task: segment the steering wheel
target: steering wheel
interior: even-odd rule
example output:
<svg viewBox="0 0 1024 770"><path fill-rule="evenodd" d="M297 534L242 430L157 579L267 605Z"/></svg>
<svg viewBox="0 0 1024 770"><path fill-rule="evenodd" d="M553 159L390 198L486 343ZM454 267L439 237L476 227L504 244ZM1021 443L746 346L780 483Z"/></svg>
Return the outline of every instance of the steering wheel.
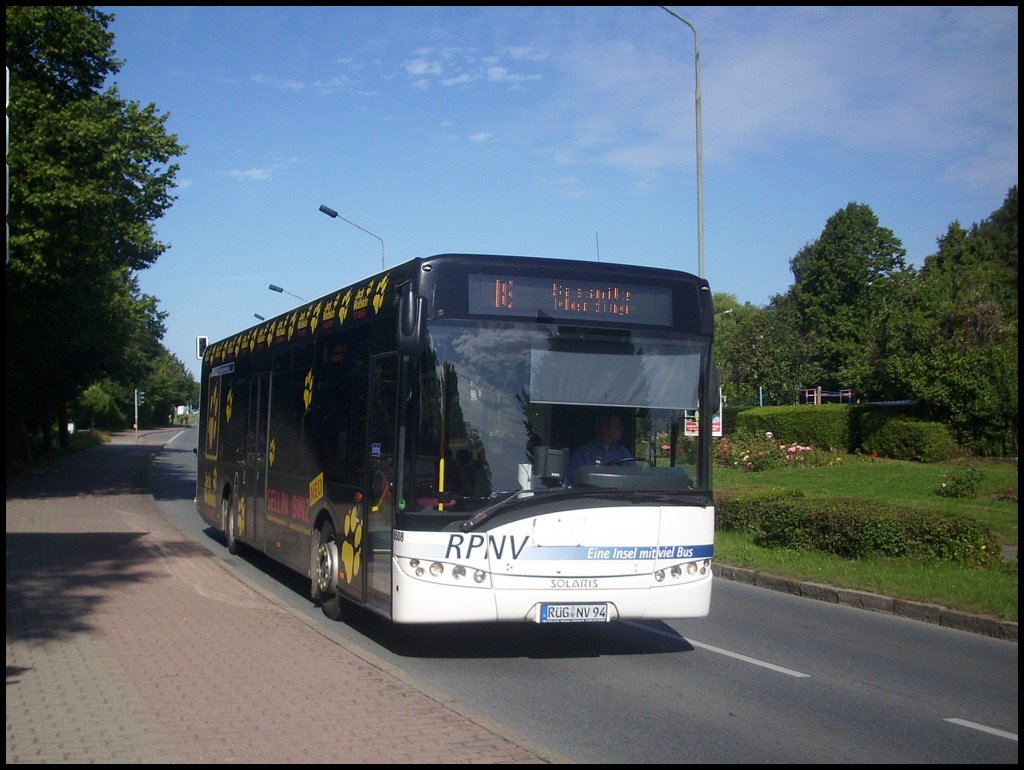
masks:
<svg viewBox="0 0 1024 770"><path fill-rule="evenodd" d="M623 457L603 464L607 466L616 465L621 465L628 462L637 462L650 464L647 459L634 457Z"/></svg>

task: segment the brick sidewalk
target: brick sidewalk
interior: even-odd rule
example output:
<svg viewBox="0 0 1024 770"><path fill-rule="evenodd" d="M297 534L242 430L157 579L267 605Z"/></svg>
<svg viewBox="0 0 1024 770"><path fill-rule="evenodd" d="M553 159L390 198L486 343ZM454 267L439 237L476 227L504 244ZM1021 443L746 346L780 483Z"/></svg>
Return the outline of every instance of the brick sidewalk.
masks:
<svg viewBox="0 0 1024 770"><path fill-rule="evenodd" d="M158 449L160 437L132 440L87 450L7 486L6 514L6 763L543 763L551 761L456 712L334 642L239 581L198 544L187 539L160 516L145 484L145 467Z"/></svg>

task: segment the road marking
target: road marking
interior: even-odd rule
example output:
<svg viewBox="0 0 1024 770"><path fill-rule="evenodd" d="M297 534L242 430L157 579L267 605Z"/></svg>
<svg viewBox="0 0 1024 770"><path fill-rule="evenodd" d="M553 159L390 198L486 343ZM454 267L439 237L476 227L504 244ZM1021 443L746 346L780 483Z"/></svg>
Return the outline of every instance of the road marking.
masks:
<svg viewBox="0 0 1024 770"><path fill-rule="evenodd" d="M1017 734L1008 732L973 722L957 718L946 718L944 721L959 725L1000 737L1009 739L1016 742L1019 739Z"/></svg>
<svg viewBox="0 0 1024 770"><path fill-rule="evenodd" d="M753 658L734 652L696 641L689 637L682 637L677 634L671 634L640 623L626 621L627 624L644 630L653 633L677 640L682 638L693 646L743 661L761 667L796 678L808 678L810 675Z"/></svg>

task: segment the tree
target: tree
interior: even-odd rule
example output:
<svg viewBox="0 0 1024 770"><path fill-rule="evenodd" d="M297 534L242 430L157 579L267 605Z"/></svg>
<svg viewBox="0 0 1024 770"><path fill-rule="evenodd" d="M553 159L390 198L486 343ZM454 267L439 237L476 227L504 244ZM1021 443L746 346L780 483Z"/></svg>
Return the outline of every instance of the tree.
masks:
<svg viewBox="0 0 1024 770"><path fill-rule="evenodd" d="M6 295L8 449L12 427L20 434L19 448L30 452L29 434L37 434L47 447L54 424L59 425L62 443L66 442L66 405L96 380L124 375L125 343L136 335L141 319L153 317L145 299L138 296L134 273L151 265L167 247L154 238L153 222L171 205L177 165L171 161L184 152L153 105L144 106L123 100L114 86L100 91L123 64L115 58L108 26L113 17L88 6L27 7L7 7L7 62L11 77L9 165L10 170L9 259Z"/></svg>
<svg viewBox="0 0 1024 770"><path fill-rule="evenodd" d="M790 262L795 281L789 292L798 333L808 346L810 356L808 371L813 380L805 382L805 386L820 385L828 389L851 388L862 394L872 395L875 363L869 354L877 316L914 274L905 264L905 250L891 231L879 225L877 218L867 205L851 203L830 218L818 240L805 246Z"/></svg>
<svg viewBox="0 0 1024 770"><path fill-rule="evenodd" d="M950 423L960 442L980 453L1015 454L1018 440L1017 187L1011 189L1002 207L983 223L965 231L957 221L951 224L945 236L939 240L939 251L927 259L917 279L879 325L878 355L885 363L885 377L893 386L919 401L932 417Z"/></svg>
<svg viewBox="0 0 1024 770"><path fill-rule="evenodd" d="M748 303L740 304L731 294L720 294L715 297L715 332L714 353L723 390L732 405L779 405L795 403L803 383L811 377L808 367L810 352L808 345L797 329L791 300L787 295L773 297L768 306L761 308Z"/></svg>

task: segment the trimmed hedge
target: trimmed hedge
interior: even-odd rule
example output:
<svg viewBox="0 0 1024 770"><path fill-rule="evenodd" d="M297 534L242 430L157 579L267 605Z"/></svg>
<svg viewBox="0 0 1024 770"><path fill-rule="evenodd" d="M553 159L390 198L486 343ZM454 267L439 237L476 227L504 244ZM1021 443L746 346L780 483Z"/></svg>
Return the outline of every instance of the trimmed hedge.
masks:
<svg viewBox="0 0 1024 770"><path fill-rule="evenodd" d="M726 412L725 433L764 435L770 432L780 443L809 445L817 450L850 453L875 453L881 457L922 462L936 462L956 457L960 450L948 427L944 424L916 418L907 407L885 407L874 405L826 404L745 408L732 413Z"/></svg>
<svg viewBox="0 0 1024 770"><path fill-rule="evenodd" d="M817 449L851 451L851 406L842 404L810 405L761 407L744 411L737 415L736 426L738 432L748 432L764 434L770 432L781 442L788 443L797 442L811 446Z"/></svg>
<svg viewBox="0 0 1024 770"><path fill-rule="evenodd" d="M860 425L862 440L861 448L867 453L876 452L880 456L896 459L923 462L935 462L953 458L958 452L958 446L946 425L901 415L888 415L880 411L872 411L861 416Z"/></svg>
<svg viewBox="0 0 1024 770"><path fill-rule="evenodd" d="M764 493L732 497L716 496L716 525L722 529L747 532L753 536L755 544L762 547L820 551L851 559L861 559L875 556L935 559L971 566L990 566L1001 562L1000 548L988 528L966 517L854 499L830 499L808 498L797 492L775 490Z"/></svg>

